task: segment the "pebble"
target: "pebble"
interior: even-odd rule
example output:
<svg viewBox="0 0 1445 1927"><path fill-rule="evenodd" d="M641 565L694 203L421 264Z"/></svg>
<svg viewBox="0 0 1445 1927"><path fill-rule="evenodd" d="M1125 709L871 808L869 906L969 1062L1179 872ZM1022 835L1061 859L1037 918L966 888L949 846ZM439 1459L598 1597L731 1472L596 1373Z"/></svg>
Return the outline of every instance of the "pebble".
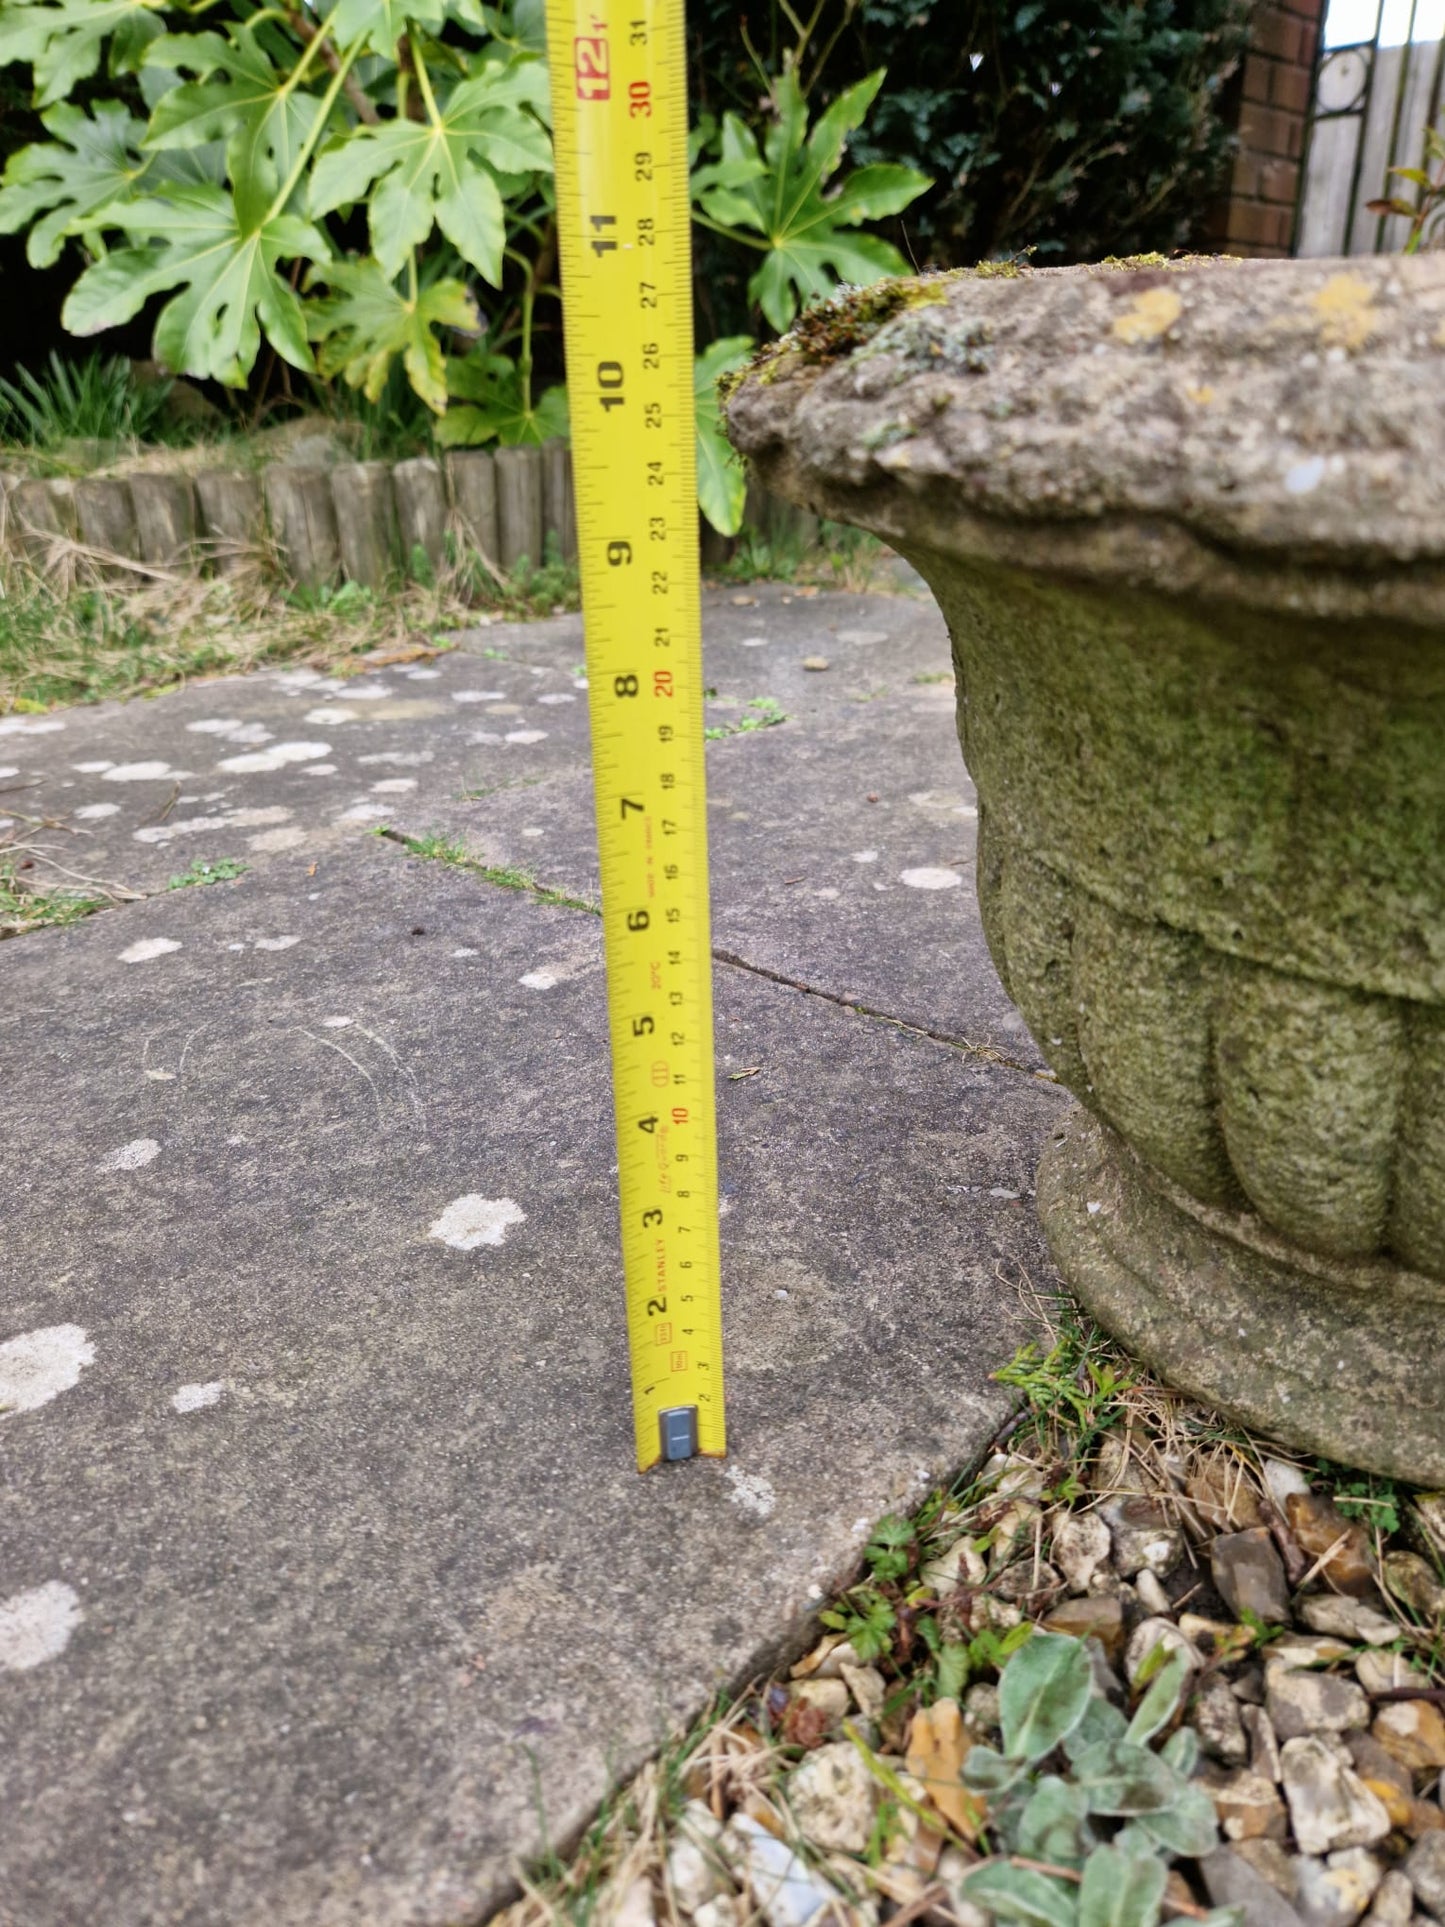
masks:
<svg viewBox="0 0 1445 1927"><path fill-rule="evenodd" d="M1214 1584L1232 1613L1241 1618L1248 1611L1267 1623L1288 1624L1291 1618L1290 1596L1283 1564L1267 1528L1252 1528L1242 1532L1218 1536L1209 1549Z"/></svg>
<svg viewBox="0 0 1445 1927"><path fill-rule="evenodd" d="M1352 1657L1352 1648L1345 1642L1328 1636L1291 1633L1270 1646L1266 1654L1266 1672L1278 1668L1287 1670L1327 1666Z"/></svg>
<svg viewBox="0 0 1445 1927"><path fill-rule="evenodd" d="M847 1717L849 1709L849 1691L844 1678L818 1677L798 1682L790 1690L791 1699L803 1705L814 1707L833 1725Z"/></svg>
<svg viewBox="0 0 1445 1927"><path fill-rule="evenodd" d="M1112 1566L1126 1579L1145 1569L1161 1576L1173 1570L1184 1557L1184 1540L1180 1529L1172 1526L1153 1502L1145 1497L1126 1497L1107 1501L1098 1509L1112 1536Z"/></svg>
<svg viewBox="0 0 1445 1927"><path fill-rule="evenodd" d="M1130 1637L1126 1648L1124 1665L1127 1679L1132 1684L1149 1653L1162 1643L1170 1652L1183 1651L1193 1669L1202 1671L1203 1657L1172 1621L1161 1617L1150 1617L1140 1622Z"/></svg>
<svg viewBox="0 0 1445 1927"><path fill-rule="evenodd" d="M1375 1695L1414 1684L1425 1684L1424 1677L1416 1666L1403 1654L1369 1650L1357 1655L1355 1662L1356 1677L1366 1692Z"/></svg>
<svg viewBox="0 0 1445 1927"><path fill-rule="evenodd" d="M1445 1492L1422 1493L1417 1494L1407 1513L1407 1528L1420 1544L1422 1550L1429 1552L1438 1560L1445 1560Z"/></svg>
<svg viewBox="0 0 1445 1927"><path fill-rule="evenodd" d="M1225 1837L1231 1841L1270 1837L1282 1840L1286 1833L1286 1811L1275 1783L1244 1768L1207 1789Z"/></svg>
<svg viewBox="0 0 1445 1927"><path fill-rule="evenodd" d="M723 1855L736 1876L749 1882L756 1905L769 1927L804 1927L821 1908L837 1901L836 1891L823 1884L794 1852L748 1815L735 1814L719 1840Z"/></svg>
<svg viewBox="0 0 1445 1927"><path fill-rule="evenodd" d="M1391 1870L1385 1874L1375 1894L1372 1906L1365 1918L1366 1927L1408 1927L1413 1909L1413 1891L1409 1879L1398 1870Z"/></svg>
<svg viewBox="0 0 1445 1927"><path fill-rule="evenodd" d="M1392 1551L1385 1554L1383 1562L1383 1578L1388 1591L1423 1619L1434 1622L1445 1616L1445 1591L1428 1562L1417 1554L1406 1551Z"/></svg>
<svg viewBox="0 0 1445 1927"><path fill-rule="evenodd" d="M656 1919L650 1880L644 1875L630 1882L622 1892L611 1917L612 1927L655 1927Z"/></svg>
<svg viewBox="0 0 1445 1927"><path fill-rule="evenodd" d="M1277 1841L1266 1837L1237 1842L1232 1849L1235 1855L1246 1862L1286 1900L1293 1903L1298 1887L1297 1863Z"/></svg>
<svg viewBox="0 0 1445 1927"><path fill-rule="evenodd" d="M1140 1570L1135 1576L1135 1589L1140 1603L1149 1614L1157 1616L1172 1616L1173 1604L1161 1581L1154 1572L1146 1567Z"/></svg>
<svg viewBox="0 0 1445 1927"><path fill-rule="evenodd" d="M1339 1592L1366 1597L1375 1589L1368 1532L1357 1522L1348 1520L1326 1497L1312 1493L1295 1493L1287 1497L1285 1511L1290 1530L1312 1563L1329 1554L1319 1571Z"/></svg>
<svg viewBox="0 0 1445 1927"><path fill-rule="evenodd" d="M1251 1646L1251 1635L1246 1627L1230 1622L1221 1621L1186 1612L1180 1615L1178 1622L1181 1630L1206 1658L1227 1667L1247 1654Z"/></svg>
<svg viewBox="0 0 1445 1927"><path fill-rule="evenodd" d="M1301 1917L1287 1900L1247 1862L1229 1848L1217 1848L1199 1861L1198 1865L1211 1903L1216 1907L1236 1907L1249 1927L1302 1927Z"/></svg>
<svg viewBox="0 0 1445 1927"><path fill-rule="evenodd" d="M701 1802L688 1802L679 1818L677 1832L669 1849L667 1860L667 1876L670 1890L685 1913L695 1914L700 1907L730 1887L716 1842L723 1829ZM712 1833L704 1833L694 1814L695 1809L711 1825Z"/></svg>
<svg viewBox="0 0 1445 1927"><path fill-rule="evenodd" d="M986 1735L998 1732L1001 1725L999 1694L997 1686L991 1683L981 1682L968 1688L964 1696L962 1708L965 1723L975 1732Z"/></svg>
<svg viewBox="0 0 1445 1927"><path fill-rule="evenodd" d="M1379 1861L1360 1847L1333 1853L1326 1862L1300 1857L1295 1862L1298 1879L1295 1907L1308 1927L1353 1927L1370 1904L1380 1884L1383 1871Z"/></svg>
<svg viewBox="0 0 1445 1927"><path fill-rule="evenodd" d="M1403 1871L1411 1883L1415 1896L1423 1908L1438 1920L1445 1920L1445 1834L1434 1833L1421 1840L1412 1848L1403 1865Z"/></svg>
<svg viewBox="0 0 1445 1927"><path fill-rule="evenodd" d="M1286 1741L1326 1731L1340 1733L1363 1730L1370 1724L1370 1702L1356 1682L1324 1674L1307 1673L1272 1667L1267 1672L1266 1709L1278 1739Z"/></svg>
<svg viewBox="0 0 1445 1927"><path fill-rule="evenodd" d="M966 1535L956 1540L939 1556L924 1562L920 1568L920 1580L940 1595L949 1593L964 1585L975 1587L983 1585L987 1577L987 1567L974 1539Z"/></svg>
<svg viewBox="0 0 1445 1927"><path fill-rule="evenodd" d="M1060 1569L1071 1593L1080 1594L1087 1592L1096 1570L1107 1562L1113 1548L1109 1528L1096 1511L1066 1515L1054 1529L1051 1553L1053 1561Z"/></svg>
<svg viewBox="0 0 1445 1927"><path fill-rule="evenodd" d="M1298 1615L1310 1630L1370 1646L1387 1646L1400 1637L1400 1628L1396 1623L1361 1600L1339 1595L1318 1595L1303 1599L1297 1606Z"/></svg>
<svg viewBox="0 0 1445 1927"><path fill-rule="evenodd" d="M826 657L816 655L807 657L802 660L802 666L805 671L820 672L829 670L830 662Z"/></svg>
<svg viewBox="0 0 1445 1927"><path fill-rule="evenodd" d="M1042 1624L1049 1631L1070 1634L1076 1637L1098 1639L1110 1661L1117 1661L1123 1649L1124 1637L1124 1619L1122 1605L1117 1597L1097 1595L1066 1599L1053 1608L1043 1619Z"/></svg>
<svg viewBox="0 0 1445 1927"><path fill-rule="evenodd" d="M1350 1734L1347 1744L1355 1770L1365 1779L1391 1785L1408 1802L1414 1792L1411 1771L1367 1733Z"/></svg>
<svg viewBox="0 0 1445 1927"><path fill-rule="evenodd" d="M1202 1682L1189 1715L1205 1752L1226 1766L1243 1766L1249 1758L1250 1748L1237 1701L1224 1680L1215 1674Z"/></svg>
<svg viewBox="0 0 1445 1927"><path fill-rule="evenodd" d="M1049 1562L1026 1557L1006 1569L996 1581L994 1589L997 1596L1016 1602L1032 1601L1037 1594L1053 1594L1061 1590L1064 1582L1061 1575Z"/></svg>
<svg viewBox="0 0 1445 1927"><path fill-rule="evenodd" d="M1235 1464L1214 1459L1207 1462L1190 1476L1185 1487L1186 1494L1205 1523L1217 1531L1235 1531L1258 1525L1261 1521L1259 1501L1253 1485Z"/></svg>
<svg viewBox="0 0 1445 1927"><path fill-rule="evenodd" d="M1250 1743L1250 1766L1252 1771L1276 1783L1281 1779L1281 1770L1278 1738L1267 1714L1262 1707L1245 1705L1241 1712L1241 1721Z"/></svg>
<svg viewBox="0 0 1445 1927"><path fill-rule="evenodd" d="M742 1927L743 1915L741 1904L736 1897L729 1894L722 1894L704 1903L695 1910L694 1917L695 1927Z"/></svg>
<svg viewBox="0 0 1445 1927"><path fill-rule="evenodd" d="M1298 1847L1307 1855L1322 1855L1348 1846L1371 1846L1386 1838L1391 1829L1389 1814L1381 1801L1320 1737L1291 1738L1281 1748L1282 1780Z"/></svg>
<svg viewBox="0 0 1445 1927"><path fill-rule="evenodd" d="M1262 1463L1263 1478L1272 1501L1282 1517L1286 1514L1287 1500L1293 1495L1308 1495L1310 1491L1308 1478L1299 1466L1274 1458L1265 1458Z"/></svg>
<svg viewBox="0 0 1445 1927"><path fill-rule="evenodd" d="M1033 1543L1037 1523L1041 1515L1038 1505L1024 1499L1016 1499L1006 1506L993 1528L988 1562L994 1572L1002 1571L1025 1546Z"/></svg>
<svg viewBox="0 0 1445 1927"><path fill-rule="evenodd" d="M1371 1728L1372 1736L1384 1750L1412 1771L1445 1766L1445 1718L1437 1707L1426 1701L1404 1701L1385 1705L1378 1712Z"/></svg>
<svg viewBox="0 0 1445 1927"><path fill-rule="evenodd" d="M866 1718L878 1721L882 1716L886 1691L886 1684L882 1674L873 1666L856 1667L844 1664L841 1668L842 1678L861 1714Z"/></svg>
<svg viewBox="0 0 1445 1927"><path fill-rule="evenodd" d="M789 1774L786 1783L787 1798L800 1833L813 1847L861 1852L867 1847L873 1830L876 1785L860 1752L846 1739L819 1747Z"/></svg>

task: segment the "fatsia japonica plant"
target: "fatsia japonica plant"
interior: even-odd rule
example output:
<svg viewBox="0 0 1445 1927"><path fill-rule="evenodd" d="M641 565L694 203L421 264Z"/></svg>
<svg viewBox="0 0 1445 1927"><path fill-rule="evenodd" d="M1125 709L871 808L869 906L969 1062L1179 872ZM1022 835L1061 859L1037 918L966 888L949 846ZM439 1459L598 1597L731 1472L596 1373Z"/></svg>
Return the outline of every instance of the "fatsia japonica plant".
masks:
<svg viewBox="0 0 1445 1927"><path fill-rule="evenodd" d="M1035 1927L1158 1927L1171 1862L1205 1855L1219 1845L1214 1806L1205 1790L1191 1782L1199 1745L1191 1727L1173 1726L1191 1676L1187 1656L1156 1645L1135 1684L1144 1687L1130 1718L1109 1699L1096 1681L1086 1644L1068 1635L1035 1632L1005 1665L998 1685L1002 1748L974 1745L963 1764L963 1783L984 1800L993 1855L964 1877L963 1892L1000 1922ZM1206 1914L1206 1927L1243 1927L1243 1910L1223 1907Z"/></svg>
<svg viewBox="0 0 1445 1927"><path fill-rule="evenodd" d="M0 182L0 233L25 232L30 263L50 267L73 242L85 260L61 315L72 334L96 336L155 308L154 355L169 371L247 388L264 354L322 381L338 378L378 402L398 362L445 446L542 441L568 432L566 387L538 384L534 360L540 303L556 326L557 248L543 0L59 0L0 0L0 65L28 64L46 138L14 153ZM760 259L748 295L773 329L788 328L802 303L836 288L906 271L897 250L861 225L902 209L930 184L911 169L876 163L835 179L883 77L875 73L810 119L793 63L769 82L762 136L733 114L701 124L692 141L694 220ZM751 335L713 341L696 360L700 505L716 527L731 534L741 525L745 480L718 427L715 381L753 348Z"/></svg>
<svg viewBox="0 0 1445 1927"><path fill-rule="evenodd" d="M163 4L163 0L16 0L0 11L0 63L29 62L47 140L14 154L0 186L0 231L27 230L30 262L49 266L73 237L89 258L62 312L68 330L87 337L126 322L159 297L154 353L170 370L244 387L264 345L297 370L341 377L376 401L395 360L443 426L459 364L476 404L458 437L529 440L566 428L560 389L534 403L530 385L533 311L554 275L552 163L540 0L285 0L273 5ZM83 108L68 98L78 84L103 74L114 97Z"/></svg>

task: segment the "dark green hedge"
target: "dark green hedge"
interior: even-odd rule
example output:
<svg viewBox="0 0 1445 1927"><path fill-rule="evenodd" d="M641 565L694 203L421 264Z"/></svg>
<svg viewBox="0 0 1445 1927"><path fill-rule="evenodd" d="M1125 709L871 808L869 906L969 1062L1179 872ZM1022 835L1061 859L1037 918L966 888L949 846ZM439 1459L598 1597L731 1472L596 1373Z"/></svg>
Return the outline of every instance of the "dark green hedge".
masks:
<svg viewBox="0 0 1445 1927"><path fill-rule="evenodd" d="M937 186L896 225L894 238L923 265L960 266L1034 247L1040 264L1176 248L1197 238L1201 215L1227 166L1230 140L1219 114L1222 94L1243 50L1249 0L861 0L824 0L802 64L803 83L820 102L881 65L889 73L864 135L852 144L854 159L904 161L934 176ZM698 107L757 116L762 88L742 36L772 69L798 38L774 0L689 0L693 92Z"/></svg>

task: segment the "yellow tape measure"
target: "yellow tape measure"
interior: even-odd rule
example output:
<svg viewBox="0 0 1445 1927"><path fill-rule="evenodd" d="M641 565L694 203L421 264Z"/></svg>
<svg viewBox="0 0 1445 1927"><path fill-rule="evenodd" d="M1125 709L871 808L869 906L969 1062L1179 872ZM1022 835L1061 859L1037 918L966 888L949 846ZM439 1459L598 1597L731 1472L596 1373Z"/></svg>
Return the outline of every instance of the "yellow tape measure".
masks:
<svg viewBox="0 0 1445 1927"><path fill-rule="evenodd" d="M600 856L627 1306L638 1466L725 1450L705 793L683 0L548 0L547 12L568 381Z"/></svg>

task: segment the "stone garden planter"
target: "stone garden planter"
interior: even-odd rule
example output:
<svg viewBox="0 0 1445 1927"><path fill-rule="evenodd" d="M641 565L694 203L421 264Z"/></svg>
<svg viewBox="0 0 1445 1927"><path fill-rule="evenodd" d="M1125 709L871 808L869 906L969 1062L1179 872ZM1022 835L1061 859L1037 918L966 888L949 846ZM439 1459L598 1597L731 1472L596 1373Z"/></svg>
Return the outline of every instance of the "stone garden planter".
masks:
<svg viewBox="0 0 1445 1927"><path fill-rule="evenodd" d="M1385 1473L1445 1484L1445 258L1190 263L941 278L861 297L809 326L730 398L728 427L766 485L813 509L876 531L913 561L937 594L955 642L961 742L980 796L979 895L992 956L1047 1059L1082 1104L1042 1160L1038 1205L1059 1269L1098 1319L1175 1384L1282 1438Z"/></svg>

